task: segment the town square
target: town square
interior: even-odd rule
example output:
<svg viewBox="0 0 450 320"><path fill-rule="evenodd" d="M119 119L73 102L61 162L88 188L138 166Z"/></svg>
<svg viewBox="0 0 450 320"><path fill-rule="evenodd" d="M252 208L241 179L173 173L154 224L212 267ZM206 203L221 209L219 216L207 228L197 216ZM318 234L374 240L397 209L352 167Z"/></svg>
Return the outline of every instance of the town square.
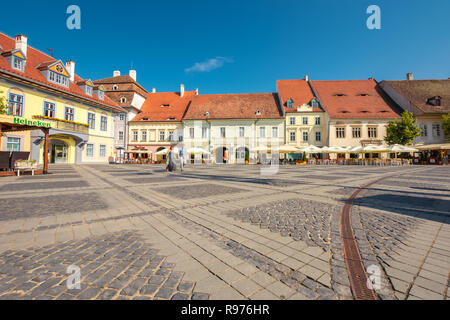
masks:
<svg viewBox="0 0 450 320"><path fill-rule="evenodd" d="M62 30L30 22L19 26L12 20L0 28L0 300L144 300L187 301L177 314L211 317L225 315L272 316L272 308L257 301L371 301L448 300L450 293L450 73L448 41L438 41L437 25L426 25L421 15L448 12L448 4L436 0L428 5L415 0L407 17L398 5L379 0L380 4L321 3L261 0L260 7L234 1L222 4L212 1L193 7L183 2L121 4L104 12L104 4L83 2L66 7L56 3L44 16L61 11ZM429 40L425 28L439 50L414 51L405 36ZM212 301L245 301L256 304L222 306L208 304ZM397 23L416 18L420 25L404 31ZM393 47L410 50L408 57L400 57ZM448 20L438 18L441 29L450 29ZM293 12L311 12L296 22ZM271 21L279 13L282 21ZM170 24L162 16L174 18Z"/></svg>

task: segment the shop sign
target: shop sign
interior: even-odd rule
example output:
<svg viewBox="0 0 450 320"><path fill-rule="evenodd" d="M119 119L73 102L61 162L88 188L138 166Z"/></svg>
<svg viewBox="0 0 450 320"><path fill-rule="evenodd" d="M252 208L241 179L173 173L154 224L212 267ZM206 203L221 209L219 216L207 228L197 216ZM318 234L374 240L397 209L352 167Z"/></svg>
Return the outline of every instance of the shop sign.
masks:
<svg viewBox="0 0 450 320"><path fill-rule="evenodd" d="M51 123L39 121L40 120L31 120L20 118L15 117L14 119L14 123L23 125L40 127L51 128Z"/></svg>

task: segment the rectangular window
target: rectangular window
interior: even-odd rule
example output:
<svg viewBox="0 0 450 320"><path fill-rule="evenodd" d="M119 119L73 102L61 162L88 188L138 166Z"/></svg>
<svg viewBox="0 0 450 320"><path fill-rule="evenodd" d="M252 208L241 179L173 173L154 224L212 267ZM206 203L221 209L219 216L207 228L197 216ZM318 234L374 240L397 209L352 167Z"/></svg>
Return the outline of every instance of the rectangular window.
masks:
<svg viewBox="0 0 450 320"><path fill-rule="evenodd" d="M124 140L124 132L123 131L119 131L119 140L122 140L120 141Z"/></svg>
<svg viewBox="0 0 450 320"><path fill-rule="evenodd" d="M315 120L315 125L320 125L321 123L321 118L320 117L316 117Z"/></svg>
<svg viewBox="0 0 450 320"><path fill-rule="evenodd" d="M88 113L88 124L90 129L95 129L95 114L93 113Z"/></svg>
<svg viewBox="0 0 450 320"><path fill-rule="evenodd" d="M87 144L86 147L86 156L89 157L93 157L94 155L94 145L92 144Z"/></svg>
<svg viewBox="0 0 450 320"><path fill-rule="evenodd" d="M24 60L21 59L17 57L14 57L14 69L18 70L23 72L24 71L24 67L25 65Z"/></svg>
<svg viewBox="0 0 450 320"><path fill-rule="evenodd" d="M305 131L303 133L303 142L308 142L309 140L309 133Z"/></svg>
<svg viewBox="0 0 450 320"><path fill-rule="evenodd" d="M119 118L120 118L121 121L124 121L125 119L125 115L124 114L120 114Z"/></svg>
<svg viewBox="0 0 450 320"><path fill-rule="evenodd" d="M104 158L105 156L106 158L106 145L100 145L100 150L99 154L100 152L100 157Z"/></svg>
<svg viewBox="0 0 450 320"><path fill-rule="evenodd" d="M440 127L440 125L438 124L434 124L432 128L433 128L433 136L438 137L441 135L440 130L441 132Z"/></svg>
<svg viewBox="0 0 450 320"><path fill-rule="evenodd" d="M352 128L352 138L361 138L361 128Z"/></svg>
<svg viewBox="0 0 450 320"><path fill-rule="evenodd" d="M207 128L206 127L202 127L202 138L205 139L207 138Z"/></svg>
<svg viewBox="0 0 450 320"><path fill-rule="evenodd" d="M296 132L292 131L290 133L290 142L295 142L296 140Z"/></svg>
<svg viewBox="0 0 450 320"><path fill-rule="evenodd" d="M86 92L88 95L92 95L92 90L94 89L90 86L86 86Z"/></svg>
<svg viewBox="0 0 450 320"><path fill-rule="evenodd" d="M266 127L260 127L260 136L261 138L265 138L266 136L265 131L266 133L265 128Z"/></svg>
<svg viewBox="0 0 450 320"><path fill-rule="evenodd" d="M165 131L160 131L159 134L159 139L160 141L164 141L165 139Z"/></svg>
<svg viewBox="0 0 450 320"><path fill-rule="evenodd" d="M169 135L168 140L170 141L174 141L174 131L169 131Z"/></svg>
<svg viewBox="0 0 450 320"><path fill-rule="evenodd" d="M377 138L377 128L369 127L368 130L368 137L371 138Z"/></svg>
<svg viewBox="0 0 450 320"><path fill-rule="evenodd" d="M12 151L20 151L20 138L8 137L7 140L7 151L11 152Z"/></svg>
<svg viewBox="0 0 450 320"><path fill-rule="evenodd" d="M303 125L308 125L308 118L307 117L303 117L302 120Z"/></svg>
<svg viewBox="0 0 450 320"><path fill-rule="evenodd" d="M69 81L67 77L57 73L53 72L54 71L49 71L49 81L54 83L62 85L66 87L68 87L68 85Z"/></svg>
<svg viewBox="0 0 450 320"><path fill-rule="evenodd" d="M428 129L427 125L421 125L422 133L421 131L421 136L423 137L427 137L428 135L427 129Z"/></svg>
<svg viewBox="0 0 450 320"><path fill-rule="evenodd" d="M220 129L221 137L224 138L226 137L226 128L225 127L221 127Z"/></svg>
<svg viewBox="0 0 450 320"><path fill-rule="evenodd" d="M295 117L290 117L290 125L295 125L296 123Z"/></svg>
<svg viewBox="0 0 450 320"><path fill-rule="evenodd" d="M133 141L138 141L138 131L133 131Z"/></svg>
<svg viewBox="0 0 450 320"><path fill-rule="evenodd" d="M44 116L54 118L55 116L55 104L47 102L44 102Z"/></svg>
<svg viewBox="0 0 450 320"><path fill-rule="evenodd" d="M100 130L103 131L107 131L107 117L105 116L101 116L101 125Z"/></svg>
<svg viewBox="0 0 450 320"><path fill-rule="evenodd" d="M321 132L316 132L315 134L315 138L316 142L320 142L321 140Z"/></svg>
<svg viewBox="0 0 450 320"><path fill-rule="evenodd" d="M141 141L147 141L147 131L142 131L141 134Z"/></svg>
<svg viewBox="0 0 450 320"><path fill-rule="evenodd" d="M336 138L345 138L345 128L336 128Z"/></svg>
<svg viewBox="0 0 450 320"><path fill-rule="evenodd" d="M189 128L189 135L192 140L195 136L195 128Z"/></svg>
<svg viewBox="0 0 450 320"><path fill-rule="evenodd" d="M74 108L66 107L65 108L65 120L72 121L74 121Z"/></svg>
<svg viewBox="0 0 450 320"><path fill-rule="evenodd" d="M278 138L278 127L272 127L272 137L274 138Z"/></svg>
<svg viewBox="0 0 450 320"><path fill-rule="evenodd" d="M244 127L240 127L239 130L239 137L245 137L245 128Z"/></svg>
<svg viewBox="0 0 450 320"><path fill-rule="evenodd" d="M19 116L20 118L23 114L23 96L10 93L9 98L9 106L7 111L8 115Z"/></svg>

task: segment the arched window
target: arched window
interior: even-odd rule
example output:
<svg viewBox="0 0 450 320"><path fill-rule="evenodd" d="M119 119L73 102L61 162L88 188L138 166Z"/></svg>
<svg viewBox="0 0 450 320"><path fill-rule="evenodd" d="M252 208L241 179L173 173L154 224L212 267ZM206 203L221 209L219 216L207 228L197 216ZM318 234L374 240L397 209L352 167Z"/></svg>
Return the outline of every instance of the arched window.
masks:
<svg viewBox="0 0 450 320"><path fill-rule="evenodd" d="M117 91L118 89L118 85L114 85L113 88L114 91Z"/></svg>
<svg viewBox="0 0 450 320"><path fill-rule="evenodd" d="M125 97L121 97L120 100L121 103L126 103L127 99Z"/></svg>

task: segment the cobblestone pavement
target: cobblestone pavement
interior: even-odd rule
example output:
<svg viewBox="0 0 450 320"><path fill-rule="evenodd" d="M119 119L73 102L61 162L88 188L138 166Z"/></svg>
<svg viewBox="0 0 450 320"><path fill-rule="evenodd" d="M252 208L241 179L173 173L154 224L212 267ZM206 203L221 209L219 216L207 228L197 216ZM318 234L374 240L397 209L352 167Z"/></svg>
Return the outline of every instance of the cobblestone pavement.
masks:
<svg viewBox="0 0 450 320"><path fill-rule="evenodd" d="M450 169L446 167L420 167L386 168L358 166L305 167L283 166L275 176L261 176L258 166L187 166L184 173L166 173L162 166L106 165L73 166L57 165L50 167L51 175L30 177L3 177L0 181L0 299L292 299L353 299L343 255L340 231L340 215L343 204L356 190L370 182L382 179L359 194L352 209L352 224L365 266L379 266L383 285L376 291L380 299L447 299L449 295L450 255L450 215L449 211ZM79 266L81 274L81 289L68 289L69 266Z"/></svg>

